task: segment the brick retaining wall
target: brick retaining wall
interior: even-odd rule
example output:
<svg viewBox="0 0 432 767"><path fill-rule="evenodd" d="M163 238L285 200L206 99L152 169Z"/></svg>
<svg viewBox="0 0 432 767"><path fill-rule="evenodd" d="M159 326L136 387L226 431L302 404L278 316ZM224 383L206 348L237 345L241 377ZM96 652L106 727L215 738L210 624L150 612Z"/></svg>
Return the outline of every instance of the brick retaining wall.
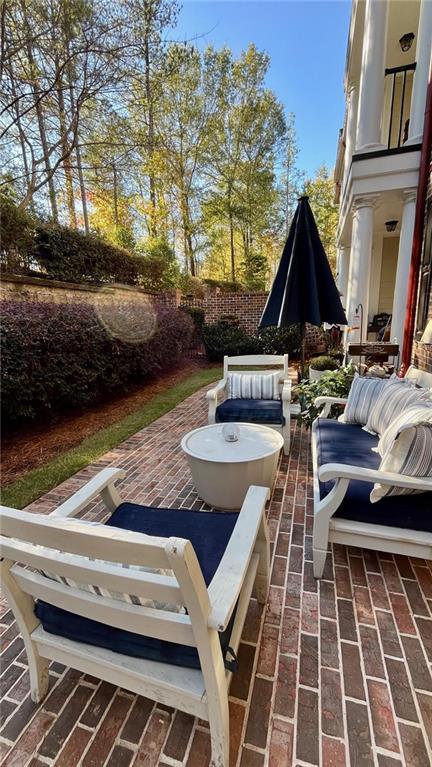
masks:
<svg viewBox="0 0 432 767"><path fill-rule="evenodd" d="M207 323L213 323L225 316L235 316L239 321L241 327L249 334L255 334L267 299L267 292L243 293L224 293L212 291L207 291L203 299L190 298L186 297L182 299L182 305L199 307L203 309L205 313L205 318Z"/></svg>
<svg viewBox="0 0 432 767"><path fill-rule="evenodd" d="M139 287L116 284L112 285L96 286L49 280L44 278L15 275L3 275L0 287L0 300L19 300L37 302L49 302L68 303L75 302L104 303L108 301L131 301L146 302L150 301L167 306L177 307L182 306L196 306L204 309L207 323L215 322L224 316L229 315L237 317L242 328L249 334L255 334L268 294L264 292L252 293L222 293L215 290L208 290L202 298L184 297L179 290L155 294Z"/></svg>
<svg viewBox="0 0 432 767"><path fill-rule="evenodd" d="M155 300L157 295L138 287L118 284L100 286L84 285L41 278L15 275L3 275L0 284L0 300L18 300L34 302L75 303L77 302L98 303L115 300L124 301L132 301L136 300L146 302ZM169 305L178 305L175 295L166 294L162 296L160 302Z"/></svg>

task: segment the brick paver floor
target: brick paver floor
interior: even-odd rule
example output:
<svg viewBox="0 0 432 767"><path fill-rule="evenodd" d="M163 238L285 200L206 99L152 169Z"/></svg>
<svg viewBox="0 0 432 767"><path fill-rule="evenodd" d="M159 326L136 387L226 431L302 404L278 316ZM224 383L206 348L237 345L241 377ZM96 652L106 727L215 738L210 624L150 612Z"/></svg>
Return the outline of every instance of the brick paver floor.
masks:
<svg viewBox="0 0 432 767"><path fill-rule="evenodd" d="M273 557L270 594L265 610L252 599L239 653L240 669L231 686L231 764L246 767L305 765L366 767L429 766L432 762L432 616L432 572L429 564L422 560L334 546L320 584L312 576L311 536L313 523L311 471L308 434L294 424L291 457L282 459L269 510ZM51 691L40 707L30 701L25 651L11 613L4 604L1 631L1 692L3 697L0 743L1 764L10 767L54 765L58 767L118 767L163 765L205 767L209 762L209 735L205 724L186 715L53 663L51 670ZM49 512L104 465L119 465L128 471L121 488L124 497L148 504L200 508L179 445L181 435L206 420L203 392L193 395L175 409L122 444L106 456L31 505L31 510ZM89 510L87 518L98 518L100 503Z"/></svg>

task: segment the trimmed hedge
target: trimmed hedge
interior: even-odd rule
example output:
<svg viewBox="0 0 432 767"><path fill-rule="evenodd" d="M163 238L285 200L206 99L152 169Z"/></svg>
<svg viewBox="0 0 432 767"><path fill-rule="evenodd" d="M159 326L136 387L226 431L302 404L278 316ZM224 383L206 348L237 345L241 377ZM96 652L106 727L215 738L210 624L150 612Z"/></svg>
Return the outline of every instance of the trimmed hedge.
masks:
<svg viewBox="0 0 432 767"><path fill-rule="evenodd" d="M125 250L103 240L94 234L85 234L81 232L52 224L38 224L35 231L35 237L32 257L50 278L72 282L94 282L98 283L115 282L126 284L138 284L141 268L142 258L132 256Z"/></svg>
<svg viewBox="0 0 432 767"><path fill-rule="evenodd" d="M74 304L35 303L4 301L1 307L2 339L2 367L1 371L2 411L5 423L13 423L95 403L114 391L124 390L127 385L158 374L175 364L188 350L193 329L192 319L182 311L157 306L146 313L142 305L133 304L113 305L106 307L101 316L92 305Z"/></svg>
<svg viewBox="0 0 432 767"><path fill-rule="evenodd" d="M233 356L260 353L260 345L257 337L247 335L237 322L229 318L211 324L203 325L202 337L208 360L212 362L219 362L223 360L224 355Z"/></svg>
<svg viewBox="0 0 432 767"><path fill-rule="evenodd" d="M240 326L237 318L228 316L215 323L204 325L202 335L207 357L211 361L218 362L223 360L224 355L232 356L250 354L289 354L291 359L299 356L301 342L301 335L299 326L295 325L285 328L266 328L258 330L258 334L250 337Z"/></svg>
<svg viewBox="0 0 432 767"><path fill-rule="evenodd" d="M129 254L127 250L111 244L94 234L88 234L51 223L45 223L20 210L7 195L0 194L0 215L2 228L1 249L0 247L2 268L9 272L43 276L48 278L78 283L87 282L99 284L117 282L127 284L139 284L145 269L145 262L143 258Z"/></svg>
<svg viewBox="0 0 432 767"><path fill-rule="evenodd" d="M270 327L263 328L258 330L258 336L260 345L261 353L266 354L283 354L288 353L291 358L296 358L300 355L301 347L301 330L299 324L294 324L284 328Z"/></svg>

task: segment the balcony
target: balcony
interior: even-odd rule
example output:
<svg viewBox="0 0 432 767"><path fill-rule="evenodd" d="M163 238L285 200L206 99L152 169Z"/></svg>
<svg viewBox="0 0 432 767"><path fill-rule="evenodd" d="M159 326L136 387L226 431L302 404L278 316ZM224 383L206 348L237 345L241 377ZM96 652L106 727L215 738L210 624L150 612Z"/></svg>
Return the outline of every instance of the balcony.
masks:
<svg viewBox="0 0 432 767"><path fill-rule="evenodd" d="M390 68L385 70L385 84L382 129L382 142L389 150L401 148L407 142L413 81L416 63Z"/></svg>

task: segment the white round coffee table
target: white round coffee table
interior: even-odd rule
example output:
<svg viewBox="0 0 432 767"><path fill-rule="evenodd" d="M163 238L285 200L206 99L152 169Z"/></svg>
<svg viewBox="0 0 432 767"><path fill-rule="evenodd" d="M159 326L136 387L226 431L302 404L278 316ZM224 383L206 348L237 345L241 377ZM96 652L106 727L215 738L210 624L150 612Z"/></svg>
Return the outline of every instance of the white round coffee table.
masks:
<svg viewBox="0 0 432 767"><path fill-rule="evenodd" d="M237 423L239 434L239 441L229 442L224 439L221 429L227 424L214 424L201 427L186 434L181 441L181 447L186 454L195 487L200 498L210 505L218 509L240 509L250 484L272 488L275 479L279 455L284 443L282 435L269 427L247 423Z"/></svg>

